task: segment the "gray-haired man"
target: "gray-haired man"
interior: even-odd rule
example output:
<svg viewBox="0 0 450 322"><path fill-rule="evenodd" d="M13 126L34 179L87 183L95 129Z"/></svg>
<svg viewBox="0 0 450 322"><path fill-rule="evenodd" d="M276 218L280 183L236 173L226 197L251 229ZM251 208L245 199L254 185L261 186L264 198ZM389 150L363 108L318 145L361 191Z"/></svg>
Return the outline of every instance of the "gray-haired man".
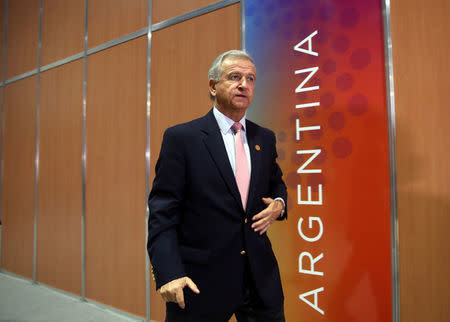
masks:
<svg viewBox="0 0 450 322"><path fill-rule="evenodd" d="M148 248L157 288L167 304L166 321L218 322L228 321L234 312L239 321L284 321L283 295L278 266L266 232L274 221L286 218L285 204L287 195L281 171L276 161L275 135L269 130L245 119L246 111L253 99L256 73L252 58L243 51L234 50L222 54L214 61L209 72L209 92L214 101L214 108L204 117L167 129L164 135L160 154L156 167L156 174L149 200L150 210Z"/></svg>

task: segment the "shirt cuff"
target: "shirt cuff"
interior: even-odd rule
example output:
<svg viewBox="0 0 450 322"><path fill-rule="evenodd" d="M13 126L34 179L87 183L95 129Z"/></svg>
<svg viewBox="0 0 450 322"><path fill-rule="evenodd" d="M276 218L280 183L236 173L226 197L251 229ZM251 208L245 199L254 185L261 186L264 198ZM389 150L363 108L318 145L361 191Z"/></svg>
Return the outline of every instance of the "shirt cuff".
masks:
<svg viewBox="0 0 450 322"><path fill-rule="evenodd" d="M283 203L283 208L279 216L279 218L282 218L284 214L285 210L285 201L282 199L284 198L278 197L274 199L276 201L277 200L281 201L282 205Z"/></svg>

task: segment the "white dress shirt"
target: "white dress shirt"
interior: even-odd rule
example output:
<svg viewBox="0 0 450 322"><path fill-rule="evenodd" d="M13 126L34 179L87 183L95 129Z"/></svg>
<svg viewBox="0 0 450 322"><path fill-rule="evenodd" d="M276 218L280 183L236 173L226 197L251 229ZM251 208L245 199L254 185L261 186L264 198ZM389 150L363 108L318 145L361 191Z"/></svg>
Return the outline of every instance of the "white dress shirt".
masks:
<svg viewBox="0 0 450 322"><path fill-rule="evenodd" d="M228 157L234 174L236 174L235 147L235 136L234 132L231 127L236 122L226 116L222 113L214 106L213 113L219 126L224 142ZM250 152L246 135L246 129L245 114L244 117L239 121L242 125L241 135L248 163L249 169L249 175L251 175L251 165Z"/></svg>

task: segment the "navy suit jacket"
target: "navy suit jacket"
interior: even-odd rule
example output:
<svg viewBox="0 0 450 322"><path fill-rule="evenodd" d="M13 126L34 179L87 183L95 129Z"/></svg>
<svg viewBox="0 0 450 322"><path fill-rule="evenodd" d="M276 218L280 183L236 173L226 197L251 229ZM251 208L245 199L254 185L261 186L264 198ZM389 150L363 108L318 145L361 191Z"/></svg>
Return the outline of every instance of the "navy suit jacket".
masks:
<svg viewBox="0 0 450 322"><path fill-rule="evenodd" d="M266 207L262 201L262 197L281 197L286 202L287 195L280 168L277 164L276 140L273 132L246 120L246 133L251 155L251 177L246 212L243 208L240 195L217 122L211 110L206 116L165 130L159 158L156 165L155 177L149 199L148 249L157 289L169 281L185 276L190 277L199 288L200 294L193 293L187 286L184 290L186 307L183 311L174 303L167 303L168 311L187 312L194 315L217 316L232 313L242 301L242 291L245 262L248 259L257 290L261 298L269 308L279 309L283 304L283 295L278 266L269 239L265 233L261 235L251 229L252 217ZM288 215L285 211L282 219ZM246 255L240 254L245 249Z"/></svg>

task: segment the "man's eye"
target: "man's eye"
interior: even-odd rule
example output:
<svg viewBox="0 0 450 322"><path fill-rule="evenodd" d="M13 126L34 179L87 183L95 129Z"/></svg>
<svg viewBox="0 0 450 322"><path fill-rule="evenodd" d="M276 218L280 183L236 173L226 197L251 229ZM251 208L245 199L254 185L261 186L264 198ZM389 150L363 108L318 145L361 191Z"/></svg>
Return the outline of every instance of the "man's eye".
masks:
<svg viewBox="0 0 450 322"><path fill-rule="evenodd" d="M238 74L232 74L231 77L231 79L237 81L241 79L241 76Z"/></svg>
<svg viewBox="0 0 450 322"><path fill-rule="evenodd" d="M255 78L251 76L249 77L247 77L247 81L253 83L255 80Z"/></svg>

